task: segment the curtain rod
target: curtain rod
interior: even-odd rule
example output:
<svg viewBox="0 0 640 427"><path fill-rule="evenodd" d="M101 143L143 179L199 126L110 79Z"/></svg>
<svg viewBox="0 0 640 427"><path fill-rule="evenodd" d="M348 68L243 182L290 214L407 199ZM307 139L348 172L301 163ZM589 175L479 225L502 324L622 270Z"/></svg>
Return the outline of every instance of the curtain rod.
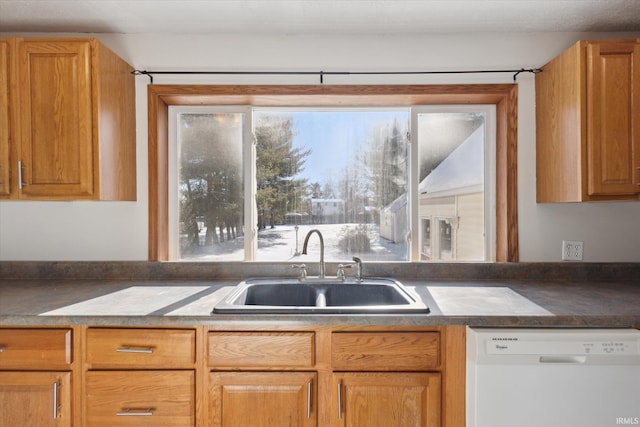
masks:
<svg viewBox="0 0 640 427"><path fill-rule="evenodd" d="M417 75L440 74L470 74L493 73L514 73L513 76L514 83L519 74L525 72L536 74L542 72L542 69L536 68L527 69L523 68L519 69L483 70L440 71L357 71L353 72L347 71L161 71L135 70L131 73L135 75L147 75L150 79L150 83L153 84L153 76L156 75L317 75L320 79L320 84L324 84L324 76L331 75Z"/></svg>

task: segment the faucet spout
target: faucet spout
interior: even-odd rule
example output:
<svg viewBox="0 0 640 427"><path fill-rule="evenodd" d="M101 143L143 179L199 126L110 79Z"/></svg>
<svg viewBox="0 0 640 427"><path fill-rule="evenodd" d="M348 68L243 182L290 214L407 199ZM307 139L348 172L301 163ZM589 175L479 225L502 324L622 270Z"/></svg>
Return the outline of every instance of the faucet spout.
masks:
<svg viewBox="0 0 640 427"><path fill-rule="evenodd" d="M321 233L318 229L311 229L307 234L304 241L303 245L302 254L305 255L307 254L307 249L308 241L310 237L313 233L317 233L320 241L320 257L319 274L319 278L325 278L325 272L324 249L324 241L323 237Z"/></svg>

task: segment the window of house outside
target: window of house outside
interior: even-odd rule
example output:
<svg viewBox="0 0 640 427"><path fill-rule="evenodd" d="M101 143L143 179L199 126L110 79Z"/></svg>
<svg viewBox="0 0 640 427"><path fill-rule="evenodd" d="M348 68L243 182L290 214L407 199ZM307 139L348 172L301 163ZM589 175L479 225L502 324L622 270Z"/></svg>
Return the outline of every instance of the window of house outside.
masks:
<svg viewBox="0 0 640 427"><path fill-rule="evenodd" d="M291 261L299 257L306 234L314 228L323 233L326 261L345 261L356 255L367 261L491 261L495 250L495 181L493 172L495 161L495 107L482 105L423 106L360 108L309 108L198 106L185 105L169 109L169 258L173 260L217 261ZM318 250L319 240L313 235L309 242L309 252Z"/></svg>

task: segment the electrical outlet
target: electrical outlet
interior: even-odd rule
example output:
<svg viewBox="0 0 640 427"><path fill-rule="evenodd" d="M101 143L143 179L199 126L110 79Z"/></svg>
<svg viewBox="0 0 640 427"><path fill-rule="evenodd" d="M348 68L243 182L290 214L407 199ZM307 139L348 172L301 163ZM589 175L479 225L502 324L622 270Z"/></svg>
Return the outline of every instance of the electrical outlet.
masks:
<svg viewBox="0 0 640 427"><path fill-rule="evenodd" d="M562 260L579 261L583 260L583 255L584 243L581 241L562 241Z"/></svg>

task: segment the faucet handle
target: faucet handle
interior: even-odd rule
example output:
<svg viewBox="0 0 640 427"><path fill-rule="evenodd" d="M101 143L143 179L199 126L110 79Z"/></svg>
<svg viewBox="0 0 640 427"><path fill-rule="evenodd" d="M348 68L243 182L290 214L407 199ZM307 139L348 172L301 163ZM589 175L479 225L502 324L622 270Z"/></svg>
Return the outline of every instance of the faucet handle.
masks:
<svg viewBox="0 0 640 427"><path fill-rule="evenodd" d="M299 269L299 274L298 279L301 280L301 281L306 279L307 277L306 265L304 264L293 264L292 263L291 268L295 269Z"/></svg>
<svg viewBox="0 0 640 427"><path fill-rule="evenodd" d="M347 278L346 277L344 269L348 268L352 268L354 264L339 264L338 266L337 275L336 275L338 279L343 281Z"/></svg>

